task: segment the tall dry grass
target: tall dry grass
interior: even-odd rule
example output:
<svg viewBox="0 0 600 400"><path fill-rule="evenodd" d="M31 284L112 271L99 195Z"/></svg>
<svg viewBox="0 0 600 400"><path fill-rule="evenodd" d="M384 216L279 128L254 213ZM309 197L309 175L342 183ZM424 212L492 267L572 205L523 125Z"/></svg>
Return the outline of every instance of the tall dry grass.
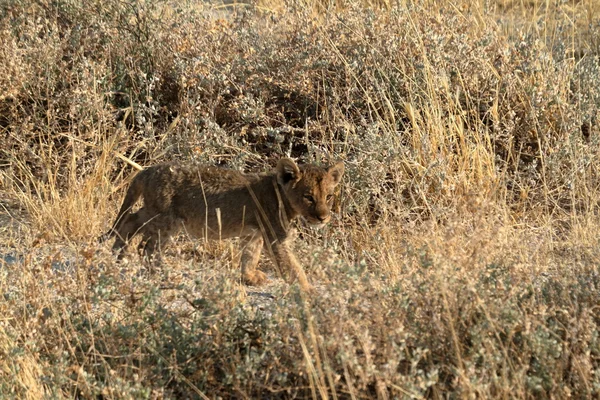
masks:
<svg viewBox="0 0 600 400"><path fill-rule="evenodd" d="M0 7L0 211L0 289L0 395L9 398L448 398L590 398L600 392L599 289L599 133L596 116L600 101L599 6L594 2L498 1L276 2L214 6L192 2L7 0ZM145 274L136 256L122 266L95 239L109 226L135 167L172 159L193 160L251 171L267 169L283 154L314 163L343 158L347 166L335 221L319 232L299 224L297 251L319 294L311 299L279 280L260 290L242 287L231 259L235 243L196 243L183 236L167 250L164 269L153 275Z"/></svg>

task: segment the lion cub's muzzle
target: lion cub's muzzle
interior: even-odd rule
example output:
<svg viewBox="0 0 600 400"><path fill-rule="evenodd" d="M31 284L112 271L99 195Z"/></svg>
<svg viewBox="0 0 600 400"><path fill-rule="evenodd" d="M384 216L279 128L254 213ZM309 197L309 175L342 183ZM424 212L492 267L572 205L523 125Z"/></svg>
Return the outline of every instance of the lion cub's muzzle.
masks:
<svg viewBox="0 0 600 400"><path fill-rule="evenodd" d="M305 218L306 220L311 226L320 228L326 224L330 221L331 217L330 215L324 215L320 216L310 216Z"/></svg>

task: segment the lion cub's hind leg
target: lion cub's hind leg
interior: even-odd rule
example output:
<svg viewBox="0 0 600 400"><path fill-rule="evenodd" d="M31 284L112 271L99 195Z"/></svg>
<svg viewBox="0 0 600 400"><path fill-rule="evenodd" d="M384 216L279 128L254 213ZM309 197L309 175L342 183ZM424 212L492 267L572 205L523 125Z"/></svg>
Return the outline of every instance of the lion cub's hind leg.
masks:
<svg viewBox="0 0 600 400"><path fill-rule="evenodd" d="M150 219L139 228L139 230L142 234L142 238L138 246L138 251L148 262L161 264L162 260L162 252L165 247L170 241L171 237L176 230L176 220L168 214L157 215Z"/></svg>
<svg viewBox="0 0 600 400"><path fill-rule="evenodd" d="M148 219L146 209L141 209L137 212L124 214L121 219L122 220L115 223L116 227L115 226L113 234L115 237L115 241L112 247L113 252L117 254L120 261L124 257L124 253L130 241L143 227Z"/></svg>
<svg viewBox="0 0 600 400"><path fill-rule="evenodd" d="M252 235L242 238L240 246L241 246L241 255L240 259L242 279L244 284L252 286L258 286L264 283L268 280L266 274L258 270L257 267L263 247L263 236L258 232Z"/></svg>

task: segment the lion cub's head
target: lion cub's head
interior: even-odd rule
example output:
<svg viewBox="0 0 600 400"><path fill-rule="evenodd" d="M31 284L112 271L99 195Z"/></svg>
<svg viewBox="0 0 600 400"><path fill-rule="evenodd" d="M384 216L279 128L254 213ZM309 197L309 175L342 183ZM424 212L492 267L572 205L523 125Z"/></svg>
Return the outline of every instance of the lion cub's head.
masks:
<svg viewBox="0 0 600 400"><path fill-rule="evenodd" d="M286 196L293 209L300 215L301 215L312 225L322 225L328 222L331 217L330 212L334 197L334 189L339 183L344 172L344 165L341 161L327 168L309 164L298 167L294 161L288 158L283 158L278 162L277 169L277 179L279 183L283 188Z"/></svg>

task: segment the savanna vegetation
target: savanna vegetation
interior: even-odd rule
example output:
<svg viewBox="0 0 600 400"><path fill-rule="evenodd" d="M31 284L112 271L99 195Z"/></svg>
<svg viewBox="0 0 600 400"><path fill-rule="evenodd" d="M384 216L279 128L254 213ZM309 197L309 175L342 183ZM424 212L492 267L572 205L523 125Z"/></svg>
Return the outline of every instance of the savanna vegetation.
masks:
<svg viewBox="0 0 600 400"><path fill-rule="evenodd" d="M188 0L2 0L0 8L0 397L33 399L214 398L408 399L413 398L590 398L600 396L600 132L597 119L600 102L600 3L594 0L535 0L259 1L255 3L212 4ZM310 296L282 280L266 258L260 264L273 280L263 288L244 287L232 259L236 242L194 242L183 234L166 249L162 268L150 274L135 252L122 264L96 239L110 227L131 176L140 168L167 160L190 160L247 171L269 170L284 156L323 164L342 159L346 168L331 224L318 231L298 222L297 253L316 292Z"/></svg>

